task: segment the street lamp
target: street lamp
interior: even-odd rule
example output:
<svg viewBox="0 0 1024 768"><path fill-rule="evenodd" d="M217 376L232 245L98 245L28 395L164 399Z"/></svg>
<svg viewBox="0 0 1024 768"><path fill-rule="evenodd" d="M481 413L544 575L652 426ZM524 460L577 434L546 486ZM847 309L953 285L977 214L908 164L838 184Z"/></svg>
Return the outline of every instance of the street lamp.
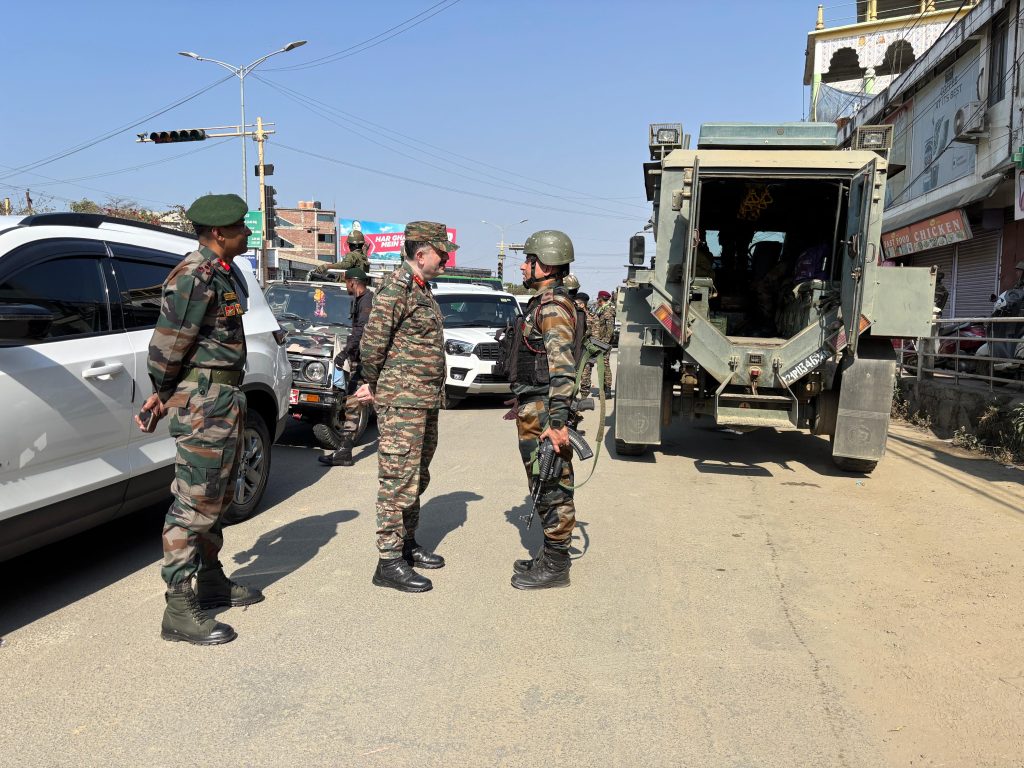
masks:
<svg viewBox="0 0 1024 768"><path fill-rule="evenodd" d="M505 256L505 250L506 244L504 240L504 230L527 222L529 219L524 219L514 224L501 225L481 220L481 223L487 224L491 226L495 226L499 231L500 237L498 257L498 275L499 279L503 278L503 264Z"/></svg>
<svg viewBox="0 0 1024 768"><path fill-rule="evenodd" d="M216 59L201 56L193 52L187 51L179 51L180 55L200 61L208 61L216 64L226 69L239 78L240 84L241 119L243 179L243 195L248 205L247 186L247 159L245 121L244 77L260 64L272 56L292 50L306 44L306 40L292 41L282 48L265 55L245 66L237 67Z"/></svg>

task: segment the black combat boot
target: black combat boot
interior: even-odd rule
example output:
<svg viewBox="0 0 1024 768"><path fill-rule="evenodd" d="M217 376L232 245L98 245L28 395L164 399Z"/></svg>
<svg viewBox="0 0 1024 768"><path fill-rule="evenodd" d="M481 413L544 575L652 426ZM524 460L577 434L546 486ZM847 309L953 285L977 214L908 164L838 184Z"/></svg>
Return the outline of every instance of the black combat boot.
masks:
<svg viewBox="0 0 1024 768"><path fill-rule="evenodd" d="M413 539L406 539L403 544L403 552L402 556L405 562L412 566L425 569L436 569L444 567L445 561L443 557L435 553L426 550Z"/></svg>
<svg viewBox="0 0 1024 768"><path fill-rule="evenodd" d="M569 573L570 562L568 550L557 550L545 547L536 565L528 570L515 573L511 580L512 586L518 589L540 589L560 587L566 587L570 586Z"/></svg>
<svg viewBox="0 0 1024 768"><path fill-rule="evenodd" d="M400 591L417 593L429 591L432 587L432 581L414 571L404 559L400 557L392 559L380 559L372 580L374 585L393 588Z"/></svg>
<svg viewBox="0 0 1024 768"><path fill-rule="evenodd" d="M533 559L521 559L514 561L513 569L515 573L524 573L536 567L542 559L543 553L543 548Z"/></svg>
<svg viewBox="0 0 1024 768"><path fill-rule="evenodd" d="M197 574L196 591L200 607L207 609L222 607L235 607L251 605L263 601L265 597L260 590L239 584L229 579L224 573L221 564L218 562L209 567L202 567Z"/></svg>
<svg viewBox="0 0 1024 768"><path fill-rule="evenodd" d="M166 607L162 622L161 638L171 641L183 641L199 645L212 645L230 642L237 637L237 633L231 626L217 621L204 615L190 581L169 586L165 595Z"/></svg>
<svg viewBox="0 0 1024 768"><path fill-rule="evenodd" d="M319 456L318 461L327 466L353 466L354 463L352 454L353 442L352 436L348 434L344 434L342 438L341 445L334 453L329 456Z"/></svg>

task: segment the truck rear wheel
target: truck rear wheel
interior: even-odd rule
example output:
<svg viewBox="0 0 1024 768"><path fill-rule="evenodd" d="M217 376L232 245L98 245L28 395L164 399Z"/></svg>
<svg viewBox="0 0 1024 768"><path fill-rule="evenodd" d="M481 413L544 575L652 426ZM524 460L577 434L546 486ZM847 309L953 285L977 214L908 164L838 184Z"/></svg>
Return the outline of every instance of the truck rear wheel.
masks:
<svg viewBox="0 0 1024 768"><path fill-rule="evenodd" d="M621 456L640 456L647 452L650 447L648 444L640 444L628 443L619 439L615 439L615 445L616 453Z"/></svg>
<svg viewBox="0 0 1024 768"><path fill-rule="evenodd" d="M833 456L833 461L838 468L844 471L854 473L870 474L876 468L878 460L868 460L851 458L847 457Z"/></svg>

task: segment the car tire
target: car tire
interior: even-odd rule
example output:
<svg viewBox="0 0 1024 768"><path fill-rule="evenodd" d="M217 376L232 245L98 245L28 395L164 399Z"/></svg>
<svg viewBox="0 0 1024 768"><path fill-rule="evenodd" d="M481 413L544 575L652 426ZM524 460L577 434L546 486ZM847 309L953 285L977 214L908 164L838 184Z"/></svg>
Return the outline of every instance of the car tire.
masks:
<svg viewBox="0 0 1024 768"><path fill-rule="evenodd" d="M317 440L325 447L335 450L341 447L342 441L342 429L336 418L332 418L329 422L321 422L313 426L313 433ZM359 421L353 443L358 444L366 429L370 419L371 409L370 405L360 405L361 411Z"/></svg>
<svg viewBox="0 0 1024 768"><path fill-rule="evenodd" d="M271 437L265 421L259 413L248 409L243 434L242 456L240 462L234 501L220 518L225 525L231 525L246 521L252 517L262 499L268 482L271 464Z"/></svg>

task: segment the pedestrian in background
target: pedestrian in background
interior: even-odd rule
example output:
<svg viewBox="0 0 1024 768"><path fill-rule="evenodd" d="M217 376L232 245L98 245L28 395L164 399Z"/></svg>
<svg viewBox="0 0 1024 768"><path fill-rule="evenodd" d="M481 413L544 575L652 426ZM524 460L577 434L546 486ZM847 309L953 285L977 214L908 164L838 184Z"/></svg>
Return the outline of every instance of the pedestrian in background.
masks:
<svg viewBox="0 0 1024 768"><path fill-rule="evenodd" d="M360 342L371 311L373 292L368 289L369 278L365 271L357 266L345 271L346 290L351 298L350 315L351 328L344 349L335 356L335 366L346 373L345 388L338 391L337 400L330 421L331 425L341 424L341 444L331 456L318 456L318 462L328 466L353 466L352 452L363 406L353 395L362 381L360 362Z"/></svg>
<svg viewBox="0 0 1024 768"><path fill-rule="evenodd" d="M237 293L240 276L232 276L231 260L245 252L250 231L243 222L248 206L237 194L201 196L185 213L195 229L200 245L170 272L163 287L161 309L149 347L148 369L155 393L146 400L141 411L156 420L170 414L169 432L176 442L175 478L170 488L174 497L163 527L163 577L167 585L161 635L164 639L206 645L230 642L238 635L233 628L204 615L201 609L249 605L265 599L261 591L235 583L226 577L218 557L223 543L221 517L233 499L241 453L246 401L240 389L247 355L242 318L244 310ZM135 416L140 428L152 427Z"/></svg>
<svg viewBox="0 0 1024 768"><path fill-rule="evenodd" d="M379 559L372 583L406 592L423 592L432 589L431 581L412 568L443 568L445 559L420 547L415 538L420 512L420 500L430 481L429 466L438 442L438 412L444 401L445 364L442 314L427 282L442 272L449 254L459 247L449 240L445 224L418 220L405 226L404 260L400 267L386 277L378 290L360 345L364 384L355 392L359 402L376 404L379 434L378 452L377 543Z"/></svg>
<svg viewBox="0 0 1024 768"><path fill-rule="evenodd" d="M512 586L518 589L539 589L569 586L569 545L575 525L575 510L573 496L573 473L567 423L571 404L575 394L576 366L574 344L578 311L562 284L574 257L573 243L565 233L554 230L542 230L531 235L524 243L523 285L536 292L526 307L523 321L517 325L512 360L507 362L512 387L519 449L532 494L539 479L533 471L543 442L548 439L564 461L561 475L544 483L534 509L543 524L544 534L543 549L532 559L517 560L513 566Z"/></svg>

